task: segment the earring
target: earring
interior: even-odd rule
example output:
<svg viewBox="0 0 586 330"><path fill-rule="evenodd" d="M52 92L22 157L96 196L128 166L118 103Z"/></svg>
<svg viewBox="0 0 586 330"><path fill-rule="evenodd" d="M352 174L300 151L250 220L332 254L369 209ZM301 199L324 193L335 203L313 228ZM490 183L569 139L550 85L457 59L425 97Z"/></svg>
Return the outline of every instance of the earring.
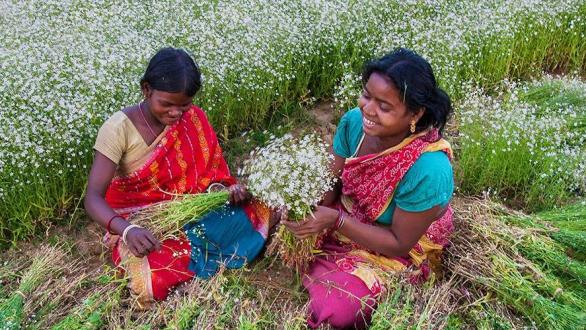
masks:
<svg viewBox="0 0 586 330"><path fill-rule="evenodd" d="M410 131L412 134L415 133L416 129L416 121L413 119L410 124Z"/></svg>

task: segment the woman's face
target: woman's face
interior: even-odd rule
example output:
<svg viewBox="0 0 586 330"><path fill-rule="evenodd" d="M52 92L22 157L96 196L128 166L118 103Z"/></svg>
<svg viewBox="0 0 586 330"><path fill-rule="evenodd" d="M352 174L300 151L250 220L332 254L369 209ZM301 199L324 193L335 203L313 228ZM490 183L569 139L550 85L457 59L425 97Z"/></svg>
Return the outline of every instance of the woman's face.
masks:
<svg viewBox="0 0 586 330"><path fill-rule="evenodd" d="M363 116L363 129L366 135L383 138L399 136L403 137L409 134L410 124L413 119L418 120L422 114L422 110L417 114L408 111L398 90L393 83L380 74L375 72L369 78L359 99L358 104Z"/></svg>
<svg viewBox="0 0 586 330"><path fill-rule="evenodd" d="M145 96L145 99L148 103L148 108L153 116L161 123L165 125L172 125L180 119L183 113L189 110L192 104L193 98L188 96L181 92L174 93L155 90L147 86L143 87L143 92Z"/></svg>

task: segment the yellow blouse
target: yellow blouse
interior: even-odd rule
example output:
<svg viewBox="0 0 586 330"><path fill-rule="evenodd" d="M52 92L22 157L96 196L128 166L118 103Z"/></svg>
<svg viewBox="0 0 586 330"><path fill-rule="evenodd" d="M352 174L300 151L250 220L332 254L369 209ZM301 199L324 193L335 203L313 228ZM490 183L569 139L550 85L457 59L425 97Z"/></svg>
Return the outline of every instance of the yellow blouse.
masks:
<svg viewBox="0 0 586 330"><path fill-rule="evenodd" d="M101 127L98 133L94 147L94 149L102 154L118 165L116 172L117 177L130 174L139 169L148 159L163 136L167 129L167 126L160 135L148 146L135 126L123 111L118 111L111 116Z"/></svg>

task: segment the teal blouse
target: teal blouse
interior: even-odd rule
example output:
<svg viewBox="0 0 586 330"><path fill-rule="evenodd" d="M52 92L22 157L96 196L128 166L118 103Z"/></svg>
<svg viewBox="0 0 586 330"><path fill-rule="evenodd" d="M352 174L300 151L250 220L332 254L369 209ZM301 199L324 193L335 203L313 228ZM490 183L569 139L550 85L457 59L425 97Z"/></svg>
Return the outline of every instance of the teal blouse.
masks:
<svg viewBox="0 0 586 330"><path fill-rule="evenodd" d="M383 224L391 224L395 208L399 207L403 210L410 212L421 212L438 205L445 207L451 199L454 190L453 171L448 156L442 151L424 152L407 172L397 186L390 204L376 221ZM355 154L363 136L362 117L360 109L356 108L347 112L341 119L334 136L333 147L335 153L342 158L350 158Z"/></svg>

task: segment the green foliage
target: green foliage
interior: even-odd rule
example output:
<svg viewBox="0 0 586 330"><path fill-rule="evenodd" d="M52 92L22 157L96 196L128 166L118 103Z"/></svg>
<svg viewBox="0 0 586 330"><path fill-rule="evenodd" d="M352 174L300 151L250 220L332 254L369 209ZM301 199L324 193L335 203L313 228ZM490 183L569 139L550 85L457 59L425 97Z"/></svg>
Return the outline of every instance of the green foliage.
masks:
<svg viewBox="0 0 586 330"><path fill-rule="evenodd" d="M577 79L565 78L559 79L546 76L540 80L524 84L505 83L497 96L491 96L472 88L467 98L461 102L456 113L459 135L455 142L457 159L456 172L461 191L470 194L488 194L515 206L520 206L532 211L544 209L563 204L578 195L586 193L586 136L580 132L580 126L586 124L583 116L586 112L584 105L586 102L585 83ZM542 100L552 93L558 95L554 104L540 104Z"/></svg>
<svg viewBox="0 0 586 330"><path fill-rule="evenodd" d="M23 317L23 313L24 297L19 294L13 294L11 297L5 300L0 303L0 325L2 325L2 329L11 330L20 329L20 325L22 321Z"/></svg>

